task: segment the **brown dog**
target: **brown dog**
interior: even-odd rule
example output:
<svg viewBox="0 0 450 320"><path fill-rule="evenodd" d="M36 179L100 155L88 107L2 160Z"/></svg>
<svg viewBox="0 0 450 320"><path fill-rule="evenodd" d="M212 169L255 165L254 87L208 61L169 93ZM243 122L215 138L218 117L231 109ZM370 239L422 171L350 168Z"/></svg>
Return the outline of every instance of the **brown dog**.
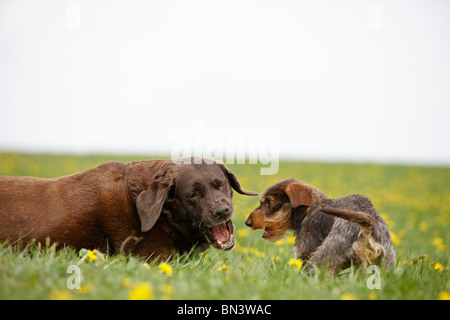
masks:
<svg viewBox="0 0 450 320"><path fill-rule="evenodd" d="M264 229L263 238L274 241L281 239L288 229L292 229L296 234L296 256L312 265L322 266L326 263L331 270L343 269L353 265L358 266L362 263L366 265L371 264L380 264L383 258L387 266L395 266L395 254L390 233L387 224L377 213L372 203L368 198L361 195L351 195L335 200L329 198L318 189L299 182L294 179L282 180L268 188L261 197L260 205L252 211L245 224L253 229Z"/></svg>
<svg viewBox="0 0 450 320"><path fill-rule="evenodd" d="M130 252L141 255L166 258L173 254L174 249L184 253L195 245L211 244L219 249L230 250L235 246L234 229L232 218L234 211L232 200L232 188L241 194L256 195L256 193L243 190L236 177L225 165L210 160L194 159L182 159L182 161L160 160L139 161L126 164L115 162L104 164L82 173L55 179L43 179L28 177L0 177L0 241L8 240L12 242L19 240L26 243L33 239L38 242L44 242L48 236L51 242L57 242L60 247L66 245L79 249L84 248L97 249L111 253Z"/></svg>

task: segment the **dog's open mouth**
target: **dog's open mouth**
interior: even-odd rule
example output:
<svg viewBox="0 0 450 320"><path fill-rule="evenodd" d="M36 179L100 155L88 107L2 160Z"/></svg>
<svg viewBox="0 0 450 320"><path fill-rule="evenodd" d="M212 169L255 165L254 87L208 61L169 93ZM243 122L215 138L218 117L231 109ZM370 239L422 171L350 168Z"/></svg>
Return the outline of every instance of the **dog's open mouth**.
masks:
<svg viewBox="0 0 450 320"><path fill-rule="evenodd" d="M272 236L269 228L266 227L264 230L264 232L262 236L262 238L268 239Z"/></svg>
<svg viewBox="0 0 450 320"><path fill-rule="evenodd" d="M230 250L235 247L234 226L231 219L226 222L212 227L209 230L213 241L211 241L214 246L218 249L223 250Z"/></svg>
<svg viewBox="0 0 450 320"><path fill-rule="evenodd" d="M263 239L273 242L276 242L284 237L284 233L279 233L268 227L265 227L264 232L262 236Z"/></svg>

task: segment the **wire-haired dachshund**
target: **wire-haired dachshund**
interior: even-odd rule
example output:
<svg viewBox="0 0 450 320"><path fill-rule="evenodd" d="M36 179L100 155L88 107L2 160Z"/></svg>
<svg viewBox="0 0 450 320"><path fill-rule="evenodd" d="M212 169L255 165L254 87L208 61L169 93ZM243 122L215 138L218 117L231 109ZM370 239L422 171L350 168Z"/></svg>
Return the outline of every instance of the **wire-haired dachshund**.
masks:
<svg viewBox="0 0 450 320"><path fill-rule="evenodd" d="M287 179L278 182L268 188L262 195L260 199L260 205L252 211L245 223L253 229L264 229L263 238L268 240L275 241L280 240L288 229L294 230L296 235L295 250L298 257L309 265L321 266L326 265L332 270L344 269L352 265L357 266L361 265L380 264L383 260L386 267L395 266L396 258L389 229L386 223L375 209L371 201L366 197L358 194L346 196L335 200L328 197L317 188L301 183L294 179Z"/></svg>

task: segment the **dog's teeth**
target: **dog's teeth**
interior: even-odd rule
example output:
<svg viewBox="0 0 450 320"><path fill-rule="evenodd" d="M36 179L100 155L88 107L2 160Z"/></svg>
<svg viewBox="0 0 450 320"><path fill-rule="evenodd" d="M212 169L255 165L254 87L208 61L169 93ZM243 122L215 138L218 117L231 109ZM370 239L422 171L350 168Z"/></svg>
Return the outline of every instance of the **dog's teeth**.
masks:
<svg viewBox="0 0 450 320"><path fill-rule="evenodd" d="M222 247L223 245L223 243L219 240L217 240L217 244Z"/></svg>

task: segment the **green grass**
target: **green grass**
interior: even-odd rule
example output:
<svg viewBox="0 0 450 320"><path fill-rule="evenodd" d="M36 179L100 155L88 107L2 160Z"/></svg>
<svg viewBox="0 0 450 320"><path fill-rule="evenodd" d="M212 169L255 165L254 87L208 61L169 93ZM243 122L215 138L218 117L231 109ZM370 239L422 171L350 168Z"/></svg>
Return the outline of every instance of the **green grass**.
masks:
<svg viewBox="0 0 450 320"><path fill-rule="evenodd" d="M381 274L381 290L371 290L367 288L366 281L370 275L361 270L350 269L332 278L318 269L312 276L292 264L292 235L275 244L261 240L262 231L252 231L243 224L247 216L258 203L257 197L246 197L235 193L234 200L236 209L235 218L237 245L232 252L222 252L212 248L200 254L195 252L178 256L170 263L171 275L162 272L157 264L129 256L109 256L98 253L95 260L89 259L87 251L76 252L68 247L58 252L52 245L30 245L26 248L14 249L7 244L0 245L0 299L125 299L136 297L159 299L341 299L345 298L368 299L436 299L449 292L450 188L450 168L399 166L364 164L286 162L281 162L278 174L273 176L260 176L259 165L228 165L234 171L245 189L259 191L282 178L294 177L317 187L334 198L353 193L365 194L372 199L379 212L387 220L393 235L398 264L395 269ZM0 153L0 175L27 175L43 177L56 177L83 171L111 160L127 162L147 158L142 156L79 156L33 155ZM82 275L81 290L68 289L66 283L71 274L67 273L68 265L78 265Z"/></svg>

